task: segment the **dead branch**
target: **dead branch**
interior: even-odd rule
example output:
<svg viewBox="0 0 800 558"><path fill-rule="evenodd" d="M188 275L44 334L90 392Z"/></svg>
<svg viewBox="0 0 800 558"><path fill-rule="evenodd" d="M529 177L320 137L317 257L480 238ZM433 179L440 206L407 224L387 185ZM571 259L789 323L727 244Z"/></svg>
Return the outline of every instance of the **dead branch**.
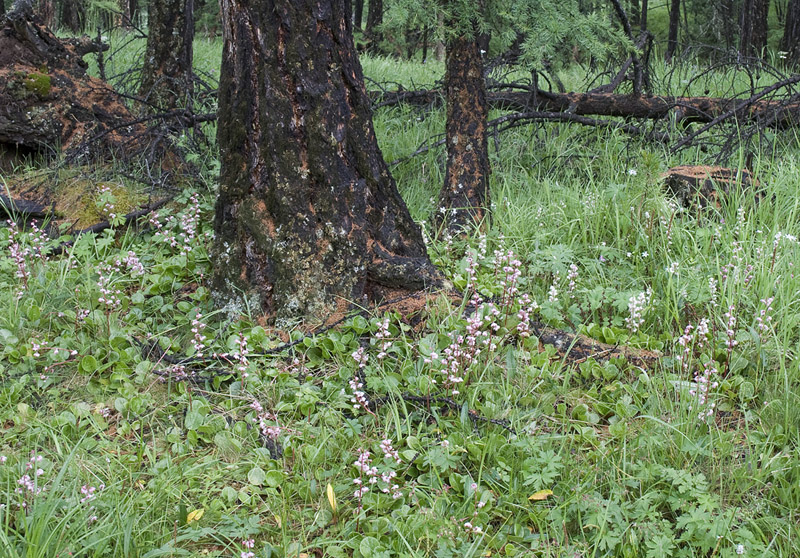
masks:
<svg viewBox="0 0 800 558"><path fill-rule="evenodd" d="M110 228L113 225L107 221L104 221L83 229L74 233L74 239L72 240L63 242L51 249L48 255L57 255L62 253L74 244L81 235L89 233L98 233ZM141 218L159 209L171 201L174 197L167 197L144 207L136 211L124 215L122 227L126 227L134 223Z"/></svg>

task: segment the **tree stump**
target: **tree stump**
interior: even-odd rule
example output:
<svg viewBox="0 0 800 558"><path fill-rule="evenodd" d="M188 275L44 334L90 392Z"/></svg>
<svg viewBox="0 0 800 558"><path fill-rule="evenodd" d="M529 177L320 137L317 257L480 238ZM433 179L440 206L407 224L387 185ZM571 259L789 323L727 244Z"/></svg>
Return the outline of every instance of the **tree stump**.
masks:
<svg viewBox="0 0 800 558"><path fill-rule="evenodd" d="M723 198L727 197L736 192L740 193L751 188L755 189L757 201L763 196L762 186L748 169L733 169L717 166L685 165L672 168L662 175L667 191L676 197L681 206L690 209L699 209L708 207L721 208Z"/></svg>

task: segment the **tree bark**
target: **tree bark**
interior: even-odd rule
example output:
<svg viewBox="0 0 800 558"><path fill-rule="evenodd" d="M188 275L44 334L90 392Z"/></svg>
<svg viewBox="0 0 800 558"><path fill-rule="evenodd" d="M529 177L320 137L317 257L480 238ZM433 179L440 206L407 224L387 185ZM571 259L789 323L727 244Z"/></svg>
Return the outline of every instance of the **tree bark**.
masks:
<svg viewBox="0 0 800 558"><path fill-rule="evenodd" d="M148 20L148 36L139 94L155 111L169 110L182 106L190 106L193 92L192 65L193 55L192 44L194 33L193 0L159 0L150 2Z"/></svg>
<svg viewBox="0 0 800 558"><path fill-rule="evenodd" d="M246 302L272 319L319 318L363 297L380 296L384 289L418 289L441 282L440 276L428 259L420 230L411 218L378 147L372 124L372 114L352 36L350 6L346 0L221 0L224 44L220 84L218 137L221 155L220 193L216 205L212 287L217 303L233 308Z"/></svg>
<svg viewBox="0 0 800 558"><path fill-rule="evenodd" d="M744 0L740 17L740 42L739 51L743 56L752 57L760 57L767 44L767 19L769 7L769 0Z"/></svg>
<svg viewBox="0 0 800 558"><path fill-rule="evenodd" d="M641 10L640 14L640 33L644 33L647 29L648 19L647 21L648 11L648 0L642 0Z"/></svg>
<svg viewBox="0 0 800 558"><path fill-rule="evenodd" d="M671 0L669 15L668 42L665 60L670 63L678 47L678 37L680 18L680 10L681 0Z"/></svg>
<svg viewBox="0 0 800 558"><path fill-rule="evenodd" d="M59 18L61 26L74 33L79 33L83 31L86 23L85 5L83 0L62 0L59 6L60 16Z"/></svg>
<svg viewBox="0 0 800 558"><path fill-rule="evenodd" d="M368 0L368 13L365 33L370 42L369 50L373 52L379 52L382 35L378 28L383 22L383 0Z"/></svg>
<svg viewBox="0 0 800 558"><path fill-rule="evenodd" d="M791 64L796 65L800 65L800 0L789 0L787 8L783 37L781 43L781 50L786 52L786 60Z"/></svg>
<svg viewBox="0 0 800 558"><path fill-rule="evenodd" d="M41 19L46 27L52 28L55 20L55 8L53 0L38 0L36 3L36 7L35 11L37 16Z"/></svg>
<svg viewBox="0 0 800 558"><path fill-rule="evenodd" d="M440 192L438 206L434 221L438 226L445 225L449 232L460 232L475 226L486 217L485 209L489 201L489 186L490 166L488 154L488 109L480 43L478 36L461 36L448 41L446 55L445 95L447 104L446 131L447 161L444 183Z"/></svg>

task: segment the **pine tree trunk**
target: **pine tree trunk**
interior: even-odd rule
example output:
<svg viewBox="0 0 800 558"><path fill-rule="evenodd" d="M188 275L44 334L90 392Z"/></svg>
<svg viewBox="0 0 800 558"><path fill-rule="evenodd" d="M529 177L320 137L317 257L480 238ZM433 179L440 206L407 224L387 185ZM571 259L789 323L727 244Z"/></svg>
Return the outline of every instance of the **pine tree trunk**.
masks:
<svg viewBox="0 0 800 558"><path fill-rule="evenodd" d="M38 0L35 10L36 15L41 19L46 27L50 28L54 28L55 13L55 9L53 0Z"/></svg>
<svg viewBox="0 0 800 558"><path fill-rule="evenodd" d="M744 0L740 17L740 42L739 51L743 56L754 57L760 57L763 50L766 46L767 42L767 19L769 7L769 0Z"/></svg>
<svg viewBox="0 0 800 558"><path fill-rule="evenodd" d="M74 33L79 33L83 31L85 24L85 5L83 0L62 0L59 7L60 15L60 26L65 28Z"/></svg>
<svg viewBox="0 0 800 558"><path fill-rule="evenodd" d="M273 319L319 318L363 297L379 296L384 288L418 289L441 280L427 256L421 233L409 214L378 147L372 124L372 114L352 36L349 3L345 0L221 0L224 45L220 85L218 137L221 155L220 193L216 204L213 289L217 303L234 308L244 301Z"/></svg>
<svg viewBox="0 0 800 558"><path fill-rule="evenodd" d="M190 104L193 91L192 69L194 25L193 0L159 0L149 2L148 27L148 37L139 94L155 110L168 110Z"/></svg>
<svg viewBox="0 0 800 558"><path fill-rule="evenodd" d="M379 52L382 35L378 29L383 22L383 0L368 0L368 13L365 33L370 42L370 46L369 50L373 52Z"/></svg>
<svg viewBox="0 0 800 558"><path fill-rule="evenodd" d="M781 43L781 50L786 52L786 58L789 63L796 65L800 65L800 0L790 0L787 7L786 18L783 37Z"/></svg>
<svg viewBox="0 0 800 558"><path fill-rule="evenodd" d="M678 46L678 37L680 18L680 10L681 0L671 0L669 15L668 44L665 58L667 62L670 62L676 53Z"/></svg>
<svg viewBox="0 0 800 558"><path fill-rule="evenodd" d="M439 196L438 210L434 220L437 225L445 224L450 233L473 227L486 217L485 209L489 200L489 187L490 165L488 155L488 107L479 37L462 36L448 42L446 56L445 94L447 105L446 132L447 160L445 180Z"/></svg>
<svg viewBox="0 0 800 558"><path fill-rule="evenodd" d="M647 29L648 20L647 22L648 10L648 0L642 0L641 12L640 21L640 28L641 32L645 32Z"/></svg>

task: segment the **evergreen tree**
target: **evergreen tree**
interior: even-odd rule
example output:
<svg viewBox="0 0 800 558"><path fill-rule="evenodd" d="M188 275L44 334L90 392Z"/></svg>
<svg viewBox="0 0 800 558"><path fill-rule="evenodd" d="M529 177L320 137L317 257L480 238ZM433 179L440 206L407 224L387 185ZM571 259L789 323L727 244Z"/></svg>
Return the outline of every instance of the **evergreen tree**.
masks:
<svg viewBox="0 0 800 558"><path fill-rule="evenodd" d="M193 53L194 19L193 0L159 0L150 2L148 14L148 36L139 94L154 110L168 110L190 103L193 90L192 65Z"/></svg>
<svg viewBox="0 0 800 558"><path fill-rule="evenodd" d="M786 53L787 60L792 64L796 65L800 65L800 0L789 0L786 12L784 30L780 48Z"/></svg>
<svg viewBox="0 0 800 558"><path fill-rule="evenodd" d="M218 138L221 155L220 193L216 204L213 289L220 305L242 304L246 298L251 307L275 319L320 318L363 297L379 297L387 289L420 289L441 279L428 258L420 230L411 218L378 147L372 124L372 115L352 35L350 3L346 0L222 0L223 58L220 81Z"/></svg>

